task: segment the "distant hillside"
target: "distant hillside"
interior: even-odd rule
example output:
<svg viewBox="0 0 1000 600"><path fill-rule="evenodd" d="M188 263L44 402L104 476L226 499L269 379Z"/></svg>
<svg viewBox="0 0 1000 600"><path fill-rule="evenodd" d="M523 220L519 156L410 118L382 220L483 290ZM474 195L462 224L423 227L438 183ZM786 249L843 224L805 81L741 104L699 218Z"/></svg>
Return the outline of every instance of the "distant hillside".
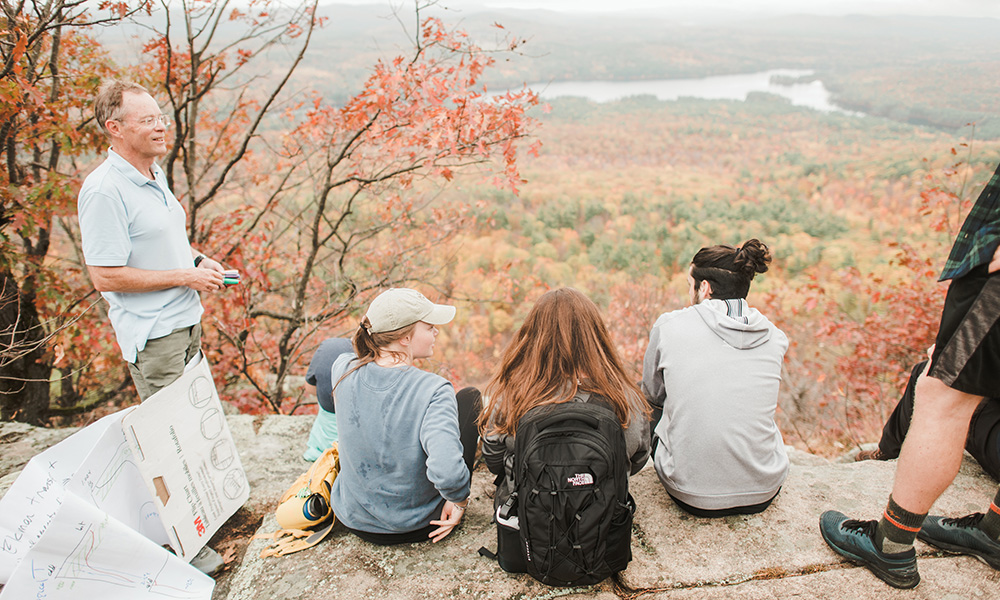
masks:
<svg viewBox="0 0 1000 600"><path fill-rule="evenodd" d="M842 106L906 123L933 127L956 135L969 122L975 122L979 139L1000 139L1000 112L996 83L1000 78L1000 44L996 43L1000 20L989 18L874 16L823 17L801 15L733 20L709 24L681 15L669 18L625 13L618 15L574 15L546 10L487 9L462 3L460 9L429 8L423 15L438 15L464 29L484 47L503 46L506 35L524 41L516 54L497 54L499 64L489 75L489 89L502 90L529 82L584 80L638 80L703 77L713 75L756 72L777 68L813 69ZM335 102L345 101L359 89L376 60L390 60L409 47L417 26L412 8L405 3L395 15L389 5L326 4L320 8L327 24L314 35L314 41L293 82L296 93L317 92ZM146 29L120 27L96 32L103 43L122 50L122 56L139 55L137 38L147 35ZM269 58L278 63L291 59L277 50Z"/></svg>
<svg viewBox="0 0 1000 600"><path fill-rule="evenodd" d="M848 16L844 17L788 16L708 25L650 16L571 15L544 10L492 10L473 8L447 11L444 16L466 30L484 46L494 46L506 33L527 41L516 56L504 56L488 83L492 89L504 89L530 82L581 80L632 80L684 78L759 71L784 67L814 69L843 106L907 123L931 126L952 132L975 120L979 137L1000 139L1000 109L996 101L996 81L1000 80L1000 46L996 42L998 19ZM306 69L301 74L326 95L345 99L360 84L368 66L380 57L391 58L406 41L402 26L414 31L413 14L403 11L394 19L387 7L328 5L324 9L331 20L316 40Z"/></svg>

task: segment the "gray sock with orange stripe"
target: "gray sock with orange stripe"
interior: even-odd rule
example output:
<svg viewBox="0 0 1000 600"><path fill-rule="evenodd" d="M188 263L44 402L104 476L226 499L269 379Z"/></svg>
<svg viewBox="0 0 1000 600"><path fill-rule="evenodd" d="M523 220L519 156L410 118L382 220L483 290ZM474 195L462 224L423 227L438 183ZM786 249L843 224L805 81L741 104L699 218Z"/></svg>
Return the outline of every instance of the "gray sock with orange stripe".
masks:
<svg viewBox="0 0 1000 600"><path fill-rule="evenodd" d="M890 495L888 504L882 517L878 524L873 540L876 547L885 554L894 554L906 551L912 548L918 532L927 514L912 513L900 507Z"/></svg>
<svg viewBox="0 0 1000 600"><path fill-rule="evenodd" d="M992 540L1000 541L1000 488L998 488L998 492L983 518L980 522L979 526Z"/></svg>

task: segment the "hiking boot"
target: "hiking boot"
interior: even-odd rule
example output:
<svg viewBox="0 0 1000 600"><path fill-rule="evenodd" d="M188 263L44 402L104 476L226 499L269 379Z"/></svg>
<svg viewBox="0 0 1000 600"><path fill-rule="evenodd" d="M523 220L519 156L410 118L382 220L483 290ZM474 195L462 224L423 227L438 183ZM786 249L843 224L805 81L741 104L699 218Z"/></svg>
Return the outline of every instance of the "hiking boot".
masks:
<svg viewBox="0 0 1000 600"><path fill-rule="evenodd" d="M980 513L975 513L959 518L946 518L939 516L927 516L918 535L918 539L939 549L954 553L974 556L995 569L1000 570L1000 542L991 539L979 528L979 524L984 515Z"/></svg>
<svg viewBox="0 0 1000 600"><path fill-rule="evenodd" d="M190 561L191 565L207 575L213 576L219 572L224 565L222 558L217 552L205 545Z"/></svg>
<svg viewBox="0 0 1000 600"><path fill-rule="evenodd" d="M870 450L863 450L858 453L855 458L856 462L871 460L889 460L889 458L877 447Z"/></svg>
<svg viewBox="0 0 1000 600"><path fill-rule="evenodd" d="M920 581L916 560L916 554L913 548L901 553L893 554L884 553L876 548L873 537L879 522L853 520L836 511L827 511L820 517L820 529L824 539L835 552L867 568L880 579L896 588L907 589L915 587Z"/></svg>

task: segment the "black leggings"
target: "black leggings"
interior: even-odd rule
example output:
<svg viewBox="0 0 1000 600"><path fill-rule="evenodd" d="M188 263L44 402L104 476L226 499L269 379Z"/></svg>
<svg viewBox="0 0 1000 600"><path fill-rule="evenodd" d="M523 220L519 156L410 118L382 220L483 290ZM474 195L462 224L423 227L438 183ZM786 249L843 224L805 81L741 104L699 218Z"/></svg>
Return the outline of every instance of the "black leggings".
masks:
<svg viewBox="0 0 1000 600"><path fill-rule="evenodd" d="M1000 398L985 398L977 407L970 423L965 448L991 477L1000 480ZM903 395L885 424L879 444L880 452L888 459L897 458L910 425L914 406L915 385L926 364L926 360L915 365L912 370Z"/></svg>
<svg viewBox="0 0 1000 600"><path fill-rule="evenodd" d="M482 410L481 392L473 387L468 387L461 390L456 394L458 409L458 415L460 438L463 448L463 459L471 475L474 465L478 442L478 431L476 423ZM429 525L415 531L396 533L373 533L347 528L351 533L368 542L379 545L393 545L428 541L430 532L438 528L434 525ZM443 499L436 513L443 507Z"/></svg>
<svg viewBox="0 0 1000 600"><path fill-rule="evenodd" d="M773 501L780 492L780 487L777 493L769 499L764 502L758 504L714 510L702 509L688 505L670 494L668 494L678 507L692 515L705 518L714 518L735 515L746 515L760 513L770 506Z"/></svg>

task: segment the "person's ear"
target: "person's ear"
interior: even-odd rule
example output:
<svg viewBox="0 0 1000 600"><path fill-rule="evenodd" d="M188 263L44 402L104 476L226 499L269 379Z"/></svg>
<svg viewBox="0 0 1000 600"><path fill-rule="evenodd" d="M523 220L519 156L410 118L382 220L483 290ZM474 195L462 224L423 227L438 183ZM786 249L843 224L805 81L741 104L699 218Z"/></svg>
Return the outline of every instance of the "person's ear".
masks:
<svg viewBox="0 0 1000 600"><path fill-rule="evenodd" d="M699 287L699 294L701 298L706 299L710 299L712 296L712 288L710 282L707 280L702 280L702 281Z"/></svg>
<svg viewBox="0 0 1000 600"><path fill-rule="evenodd" d="M105 127L106 129L112 137L117 137L121 136L121 130L122 132L121 124L118 120L110 119L105 122Z"/></svg>

